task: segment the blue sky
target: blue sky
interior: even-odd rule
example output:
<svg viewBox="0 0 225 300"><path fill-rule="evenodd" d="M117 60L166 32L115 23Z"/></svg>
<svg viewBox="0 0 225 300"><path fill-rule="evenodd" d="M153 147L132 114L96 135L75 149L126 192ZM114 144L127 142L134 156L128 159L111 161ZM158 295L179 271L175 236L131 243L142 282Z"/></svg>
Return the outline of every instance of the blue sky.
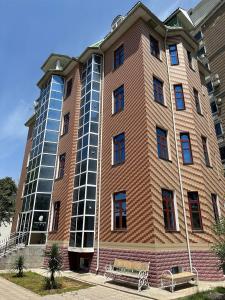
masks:
<svg viewBox="0 0 225 300"><path fill-rule="evenodd" d="M126 14L137 1L132 0L20 0L0 0L0 65L1 67L0 78L0 177L10 176L18 182L21 170L27 131L23 124L33 112L33 101L39 96L39 91L36 84L42 75L40 67L51 52L65 54L72 56L77 56L83 51L85 47L101 39L108 33L112 21L115 16L119 14ZM197 0L147 0L142 2L149 7L159 18L163 20L174 10L178 7L182 7L188 9L196 5Z"/></svg>

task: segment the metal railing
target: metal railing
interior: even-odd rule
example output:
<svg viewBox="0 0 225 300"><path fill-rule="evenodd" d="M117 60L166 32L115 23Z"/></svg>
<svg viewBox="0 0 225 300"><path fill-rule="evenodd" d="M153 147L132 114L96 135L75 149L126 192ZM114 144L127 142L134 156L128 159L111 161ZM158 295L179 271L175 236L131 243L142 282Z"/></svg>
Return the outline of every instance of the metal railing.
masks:
<svg viewBox="0 0 225 300"><path fill-rule="evenodd" d="M28 237L28 232L25 232L21 233L16 233L10 234L10 236L2 241L0 245L0 257L7 255L7 253L9 253L20 248L22 248L26 246L27 245Z"/></svg>

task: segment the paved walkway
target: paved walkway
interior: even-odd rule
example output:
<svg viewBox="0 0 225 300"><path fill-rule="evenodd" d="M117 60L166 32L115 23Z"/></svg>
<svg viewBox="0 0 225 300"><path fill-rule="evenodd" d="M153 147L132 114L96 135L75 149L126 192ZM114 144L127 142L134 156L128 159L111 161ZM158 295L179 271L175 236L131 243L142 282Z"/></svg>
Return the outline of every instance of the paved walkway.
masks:
<svg viewBox="0 0 225 300"><path fill-rule="evenodd" d="M136 295L128 294L125 292L112 289L106 287L98 286L91 287L86 289L82 289L78 291L70 292L62 294L58 294L47 296L41 297L26 289L10 282L0 277L0 300L42 300L100 300L140 300L144 300L145 298Z"/></svg>
<svg viewBox="0 0 225 300"><path fill-rule="evenodd" d="M208 290L217 286L225 286L225 282L200 282L198 288L196 287L183 288L175 291L174 293L156 288L150 287L152 288L144 290L140 293L138 293L136 287L132 288L131 286L127 287L110 281L104 285L104 276L96 275L89 273L85 274L81 274L69 271L64 271L61 276L65 276L92 284L96 286L77 291L41 297L0 277L0 300L41 300L39 299L46 300L142 300L146 299L159 300L169 300L176 299L201 291ZM46 271L42 269L32 269L36 272L43 275L46 275Z"/></svg>

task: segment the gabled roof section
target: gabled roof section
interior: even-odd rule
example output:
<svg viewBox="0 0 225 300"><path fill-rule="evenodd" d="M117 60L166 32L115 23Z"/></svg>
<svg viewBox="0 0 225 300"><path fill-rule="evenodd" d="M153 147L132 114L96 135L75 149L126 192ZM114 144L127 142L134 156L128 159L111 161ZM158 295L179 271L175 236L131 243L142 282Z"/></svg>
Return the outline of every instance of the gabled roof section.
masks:
<svg viewBox="0 0 225 300"><path fill-rule="evenodd" d="M177 8L164 22L164 24L173 27L182 27L188 30L193 30L194 26L192 21L186 10L181 8Z"/></svg>
<svg viewBox="0 0 225 300"><path fill-rule="evenodd" d="M63 69L66 67L71 60L72 58L66 55L64 55L52 53L47 59L44 63L41 68L44 72L46 72L51 69L56 69L57 60L58 61L60 61L60 65L62 68Z"/></svg>

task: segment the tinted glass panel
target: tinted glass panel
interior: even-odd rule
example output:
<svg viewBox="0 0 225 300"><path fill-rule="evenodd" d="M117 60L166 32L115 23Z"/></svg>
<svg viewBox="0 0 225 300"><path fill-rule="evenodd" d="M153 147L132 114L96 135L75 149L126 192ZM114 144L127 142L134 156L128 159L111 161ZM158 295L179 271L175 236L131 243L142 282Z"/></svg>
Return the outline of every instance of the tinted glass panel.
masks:
<svg viewBox="0 0 225 300"><path fill-rule="evenodd" d="M35 209L38 210L48 210L49 208L50 201L51 195L49 194L41 194L37 193L36 196Z"/></svg>

